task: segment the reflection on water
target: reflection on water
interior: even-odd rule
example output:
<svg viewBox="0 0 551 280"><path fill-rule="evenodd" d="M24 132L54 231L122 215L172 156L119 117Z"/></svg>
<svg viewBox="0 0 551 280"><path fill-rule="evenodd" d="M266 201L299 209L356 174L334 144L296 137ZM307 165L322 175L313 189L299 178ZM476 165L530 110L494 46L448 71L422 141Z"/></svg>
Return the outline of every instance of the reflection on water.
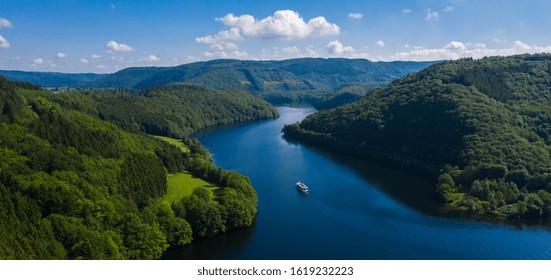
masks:
<svg viewBox="0 0 551 280"><path fill-rule="evenodd" d="M251 237L254 231L255 226L254 223L251 227L230 232L207 239L197 240L190 245L186 246L183 248L177 248L169 250L163 255L163 259L171 260L178 259L184 260L189 259L221 259L223 255L236 249L246 245L248 241Z"/></svg>

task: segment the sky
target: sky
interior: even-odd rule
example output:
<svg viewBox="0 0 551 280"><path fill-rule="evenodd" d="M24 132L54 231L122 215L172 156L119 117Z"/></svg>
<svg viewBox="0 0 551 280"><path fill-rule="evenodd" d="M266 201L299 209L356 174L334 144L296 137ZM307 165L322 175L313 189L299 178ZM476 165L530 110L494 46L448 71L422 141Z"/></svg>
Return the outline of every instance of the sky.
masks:
<svg viewBox="0 0 551 280"><path fill-rule="evenodd" d="M164 1L127 0L95 1L57 0L0 0L0 69L34 71L111 73L128 67L145 66L171 66L220 58L231 58L251 60L276 60L305 57L332 57L363 58L375 61L423 61L456 59L464 57L480 58L485 56L551 52L551 0L395 0L391 1L361 0L278 0L268 1L256 0L222 1L194 0Z"/></svg>

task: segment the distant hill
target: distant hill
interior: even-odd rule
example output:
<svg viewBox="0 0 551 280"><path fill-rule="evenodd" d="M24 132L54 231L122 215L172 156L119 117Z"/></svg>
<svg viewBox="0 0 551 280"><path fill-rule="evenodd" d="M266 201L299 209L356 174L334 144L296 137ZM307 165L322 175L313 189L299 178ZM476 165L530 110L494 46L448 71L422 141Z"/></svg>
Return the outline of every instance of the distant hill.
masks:
<svg viewBox="0 0 551 280"><path fill-rule="evenodd" d="M212 90L229 89L234 89L246 91L263 98L273 104L282 104L301 103L316 104L323 101L324 106L336 106L349 99L342 96L334 102L325 98L318 100L321 96L330 95L339 95L334 91L350 85L354 85L370 89L382 86L397 78L402 77L430 66L436 62L373 62L365 59L323 58L302 58L277 61L249 61L224 59L192 63L173 67L137 67L127 68L111 74L69 74L45 72L0 71L0 75L5 75L9 80L30 82L42 86L66 86L78 88L144 89L172 84L181 84L197 86Z"/></svg>
<svg viewBox="0 0 551 280"><path fill-rule="evenodd" d="M425 68L435 62L373 62L363 59L344 59L302 58L279 61L253 61L231 60L217 60L187 64L174 67L144 68L128 68L91 82L83 84L84 87L101 88L109 87L120 88L147 88L174 83L184 83L204 87L210 89L239 89L259 94L302 91L313 92L327 92L346 84L358 84L387 83L394 79Z"/></svg>
<svg viewBox="0 0 551 280"><path fill-rule="evenodd" d="M87 73L77 74L53 72L30 72L22 71L0 70L0 74L9 80L16 81L22 81L31 83L45 87L67 86L72 87L77 87L82 84L92 82L105 77L109 75L105 74L101 74Z"/></svg>
<svg viewBox="0 0 551 280"><path fill-rule="evenodd" d="M356 102L309 116L302 123L285 126L284 133L288 137L328 147L358 156L401 165L409 170L421 170L433 175L436 184L435 194L455 209L476 214L493 215L500 217L538 217L551 216L551 55L520 55L509 57L494 57L477 60L466 59L438 64L395 81L383 88L375 90Z"/></svg>
<svg viewBox="0 0 551 280"><path fill-rule="evenodd" d="M106 89L102 90L82 90L56 94L51 96L52 100L69 108L90 114L113 123L126 130L136 132L144 132L149 134L180 138L205 127L279 117L278 112L273 106L260 98L243 91L233 90L209 90L195 86L173 84L165 86L136 91L132 93L127 90Z"/></svg>

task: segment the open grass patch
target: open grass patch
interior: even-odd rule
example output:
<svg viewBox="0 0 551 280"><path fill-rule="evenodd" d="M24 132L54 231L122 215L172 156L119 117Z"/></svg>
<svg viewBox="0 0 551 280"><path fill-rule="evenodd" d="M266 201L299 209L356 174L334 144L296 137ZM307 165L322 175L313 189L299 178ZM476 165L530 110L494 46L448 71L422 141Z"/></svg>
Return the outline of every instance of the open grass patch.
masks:
<svg viewBox="0 0 551 280"><path fill-rule="evenodd" d="M180 148L181 151L185 153L189 153L189 149L181 140L167 137L161 136L156 136L154 135L153 137L167 142Z"/></svg>
<svg viewBox="0 0 551 280"><path fill-rule="evenodd" d="M210 193L212 198L214 198L214 192L217 188L217 187L199 178L193 177L190 173L186 172L180 172L182 173L169 174L167 180L168 178L168 187L167 194L164 199L167 202L171 204L176 201L186 196L190 196L194 188L201 187L205 187Z"/></svg>

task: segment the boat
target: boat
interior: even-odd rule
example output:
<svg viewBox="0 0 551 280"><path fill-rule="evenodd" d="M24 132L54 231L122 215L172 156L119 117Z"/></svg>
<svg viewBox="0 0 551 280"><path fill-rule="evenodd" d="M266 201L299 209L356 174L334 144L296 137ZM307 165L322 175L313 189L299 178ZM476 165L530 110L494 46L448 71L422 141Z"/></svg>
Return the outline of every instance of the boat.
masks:
<svg viewBox="0 0 551 280"><path fill-rule="evenodd" d="M299 181L296 184L297 188L301 191L305 193L308 193L309 189L308 190L308 186L306 186L303 182Z"/></svg>

